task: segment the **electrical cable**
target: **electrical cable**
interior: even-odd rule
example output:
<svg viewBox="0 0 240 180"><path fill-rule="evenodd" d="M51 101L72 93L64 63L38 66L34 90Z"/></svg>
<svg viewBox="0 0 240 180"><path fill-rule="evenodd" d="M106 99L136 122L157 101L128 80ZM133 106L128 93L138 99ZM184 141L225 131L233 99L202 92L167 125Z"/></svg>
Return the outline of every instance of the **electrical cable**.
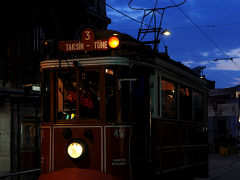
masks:
<svg viewBox="0 0 240 180"><path fill-rule="evenodd" d="M179 6L185 3L187 1L185 0L181 3L177 4L176 4L173 6L168 6L161 8L156 8L154 9L158 10L166 9ZM128 4L129 7L134 10L153 10L151 9L139 8L135 8L131 6L131 4L133 0L130 0L130 2Z"/></svg>
<svg viewBox="0 0 240 180"><path fill-rule="evenodd" d="M199 27L204 28L213 28L221 26L229 26L236 25L240 25L240 23L231 23L227 24L214 24L210 25L212 24L204 25L198 25ZM169 29L181 29L196 28L193 26L180 26L176 27L169 27ZM136 31L133 29L122 29L122 31Z"/></svg>
<svg viewBox="0 0 240 180"><path fill-rule="evenodd" d="M205 32L199 27L214 27L218 26L235 25L239 25L240 23L232 23L226 24L208 25L198 26L182 9L177 6L179 6L186 2L186 0L185 0L181 3L177 5L173 0L169 0L174 4L174 6L170 6L163 8L155 8L158 9L162 9L174 7L177 7L180 12L193 24L193 27L197 28L208 40L209 41L226 56L229 57L222 48L220 48ZM150 24L146 24L137 20L126 14L120 11L103 1L100 1L104 4L115 11L132 20L140 24L147 26L149 29L149 27L154 28ZM129 5L129 6L131 9L140 10L145 10L142 8L134 8L130 6L133 0L130 0ZM240 54L240 50L234 57L235 59ZM192 28L190 27L175 27L178 28ZM161 38L162 40L162 37Z"/></svg>
<svg viewBox="0 0 240 180"><path fill-rule="evenodd" d="M101 1L101 2L110 8L117 12L130 19L138 23L145 25L145 26L153 28L154 27L150 26L147 24L141 22L136 19L135 19L128 15L118 10L110 5L103 1Z"/></svg>
<svg viewBox="0 0 240 180"><path fill-rule="evenodd" d="M221 48L205 33L192 19L179 7L177 7L180 12L193 24L195 28L197 28L200 32L201 33L206 37L209 42L210 42L220 51L227 57L229 57L222 48ZM176 5L174 1L173 0L169 0L175 5Z"/></svg>

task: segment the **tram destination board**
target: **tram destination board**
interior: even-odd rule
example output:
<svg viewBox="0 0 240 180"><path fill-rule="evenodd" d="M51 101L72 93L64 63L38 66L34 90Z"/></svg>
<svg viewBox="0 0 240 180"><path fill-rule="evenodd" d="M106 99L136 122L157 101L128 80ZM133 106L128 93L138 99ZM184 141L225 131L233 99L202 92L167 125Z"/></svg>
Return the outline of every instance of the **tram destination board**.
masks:
<svg viewBox="0 0 240 180"><path fill-rule="evenodd" d="M84 51L93 51L104 50L108 50L108 40L106 39L95 39L94 35L94 31L91 29L87 28L82 31L81 40L63 41L59 41L59 50L65 52L65 53L69 52Z"/></svg>

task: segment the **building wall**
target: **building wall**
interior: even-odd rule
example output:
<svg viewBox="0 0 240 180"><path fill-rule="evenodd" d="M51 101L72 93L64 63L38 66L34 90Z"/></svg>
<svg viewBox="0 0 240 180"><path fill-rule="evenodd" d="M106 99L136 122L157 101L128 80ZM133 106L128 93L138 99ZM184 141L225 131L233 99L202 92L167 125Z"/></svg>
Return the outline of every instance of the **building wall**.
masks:
<svg viewBox="0 0 240 180"><path fill-rule="evenodd" d="M41 44L43 40L51 40L52 44L51 58L58 58L59 56L57 49L58 41L63 40L71 40L78 39L82 29L88 27L96 29L106 29L111 20L106 17L106 12L105 5L98 0L46 0L26 0L22 1L16 0L10 0L0 5L0 18L1 22L0 35L0 86L0 174L9 170L17 171L21 169L21 138L21 123L32 123L24 120L25 115L31 115L34 110L33 104L35 104L34 98L28 102L24 102L22 98L25 94L23 91L23 85L30 84L40 84L40 61L45 58L41 48ZM4 95L1 92L7 92L9 88L14 89L15 93L9 92ZM36 105L40 108L40 102ZM12 98L12 95L17 97ZM18 92L20 89L21 93Z"/></svg>
<svg viewBox="0 0 240 180"><path fill-rule="evenodd" d="M40 49L40 42L43 40L53 40L53 49L57 51L58 40L73 40L79 38L80 31L84 28L89 27L96 29L106 29L111 20L106 17L106 10L100 0L81 0L77 1L73 0L24 0L26 1L11 0L1 5L0 10L1 27L0 32L1 41L0 46L1 49L0 54L0 86L5 87L5 85L10 83L10 88L22 88L22 84L39 83L40 79L39 63L42 58L45 58ZM54 52L54 58L58 57L58 52Z"/></svg>
<svg viewBox="0 0 240 180"><path fill-rule="evenodd" d="M239 116L240 108L239 110L238 91L238 86L234 87L221 89L210 90L209 96L208 115L208 121L209 143L211 148L212 146L215 150L220 147L222 137L227 137L229 142L229 144L234 144L238 143L239 135Z"/></svg>
<svg viewBox="0 0 240 180"><path fill-rule="evenodd" d="M5 172L9 172L11 167L10 166L10 140L11 128L10 130L11 124L11 107L9 99L3 98L5 99L1 99L0 104L0 174L4 173Z"/></svg>

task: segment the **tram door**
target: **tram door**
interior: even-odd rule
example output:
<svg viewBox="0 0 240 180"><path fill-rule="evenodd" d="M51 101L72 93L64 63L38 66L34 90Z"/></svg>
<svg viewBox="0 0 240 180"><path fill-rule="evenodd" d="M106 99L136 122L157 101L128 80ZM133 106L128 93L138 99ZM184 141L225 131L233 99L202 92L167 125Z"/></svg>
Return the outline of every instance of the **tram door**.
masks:
<svg viewBox="0 0 240 180"><path fill-rule="evenodd" d="M141 77L131 82L130 86L131 96L131 104L132 110L131 117L133 124L132 148L132 164L133 168L132 169L134 178L139 179L149 175L150 164L149 163L150 153L149 155L150 149L150 147L149 149L151 143L149 137L149 131L150 133L149 126L150 128L149 121L149 101L148 82L147 78L143 77Z"/></svg>

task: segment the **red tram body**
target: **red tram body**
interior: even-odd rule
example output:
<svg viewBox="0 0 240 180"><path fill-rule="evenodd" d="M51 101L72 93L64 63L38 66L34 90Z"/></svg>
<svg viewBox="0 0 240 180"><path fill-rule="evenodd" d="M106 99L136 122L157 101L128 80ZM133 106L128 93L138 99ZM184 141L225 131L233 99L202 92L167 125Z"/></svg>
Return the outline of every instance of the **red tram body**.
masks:
<svg viewBox="0 0 240 180"><path fill-rule="evenodd" d="M42 167L42 174L48 173L67 168L93 169L108 174L114 175L126 180L144 178L151 179L176 177L191 178L198 176L206 176L208 172L207 114L207 91L206 82L195 74L187 67L170 59L166 54L155 53L150 49L127 35L118 33L121 45L113 50L105 43L115 31L93 31L88 29L83 32L82 38L86 41L63 42L59 43L59 47L67 56L74 54L74 58L65 58L41 61L42 83L42 124L41 129L42 155L41 159Z"/></svg>

